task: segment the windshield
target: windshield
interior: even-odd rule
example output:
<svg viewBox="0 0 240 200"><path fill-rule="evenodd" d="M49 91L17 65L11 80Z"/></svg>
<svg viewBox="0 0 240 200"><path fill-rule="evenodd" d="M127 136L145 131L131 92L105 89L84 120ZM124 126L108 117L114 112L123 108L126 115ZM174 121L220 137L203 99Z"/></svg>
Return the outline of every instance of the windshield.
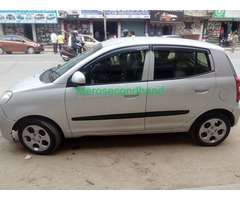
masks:
<svg viewBox="0 0 240 200"><path fill-rule="evenodd" d="M71 60L65 64L61 66L57 67L57 69L53 70L49 77L50 82L52 82L54 81L78 63L86 58L90 56L101 49L102 49L102 45L100 42L99 44L95 46L87 51Z"/></svg>

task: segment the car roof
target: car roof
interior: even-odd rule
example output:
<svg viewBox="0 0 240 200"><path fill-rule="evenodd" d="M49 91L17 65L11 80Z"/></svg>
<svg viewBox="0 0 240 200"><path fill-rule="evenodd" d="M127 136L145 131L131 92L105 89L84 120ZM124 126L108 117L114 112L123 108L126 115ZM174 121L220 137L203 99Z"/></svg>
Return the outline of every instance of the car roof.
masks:
<svg viewBox="0 0 240 200"><path fill-rule="evenodd" d="M214 44L209 43L196 40L187 39L181 38L158 37L127 37L123 38L118 38L112 39L102 42L102 46L105 47L118 47L140 45L169 45L193 47L209 49L222 50L224 51L224 49Z"/></svg>

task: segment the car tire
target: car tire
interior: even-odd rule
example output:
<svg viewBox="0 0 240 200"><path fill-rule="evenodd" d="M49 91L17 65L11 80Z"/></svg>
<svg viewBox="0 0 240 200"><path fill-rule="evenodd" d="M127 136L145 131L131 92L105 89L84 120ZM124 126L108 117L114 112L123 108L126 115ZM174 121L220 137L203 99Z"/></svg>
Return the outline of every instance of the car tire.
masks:
<svg viewBox="0 0 240 200"><path fill-rule="evenodd" d="M36 52L34 47L28 47L27 53L30 54L35 54L35 52Z"/></svg>
<svg viewBox="0 0 240 200"><path fill-rule="evenodd" d="M62 57L64 61L69 61L71 59L67 58Z"/></svg>
<svg viewBox="0 0 240 200"><path fill-rule="evenodd" d="M220 112L213 112L205 115L196 120L190 130L190 133L194 141L198 144L202 146L215 146L221 143L228 137L230 130L231 126L229 118L225 115Z"/></svg>
<svg viewBox="0 0 240 200"><path fill-rule="evenodd" d="M0 55L3 54L4 54L4 50L1 46L0 48Z"/></svg>
<svg viewBox="0 0 240 200"><path fill-rule="evenodd" d="M57 126L50 122L44 119L31 119L24 121L18 131L19 140L24 147L26 149L34 154L43 155L49 154L54 152L60 144L62 137L61 131Z"/></svg>

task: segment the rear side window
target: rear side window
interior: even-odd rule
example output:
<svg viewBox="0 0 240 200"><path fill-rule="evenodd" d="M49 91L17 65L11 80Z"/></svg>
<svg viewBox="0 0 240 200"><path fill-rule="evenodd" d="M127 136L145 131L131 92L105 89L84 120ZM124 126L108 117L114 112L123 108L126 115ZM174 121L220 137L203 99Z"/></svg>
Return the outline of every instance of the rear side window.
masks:
<svg viewBox="0 0 240 200"><path fill-rule="evenodd" d="M2 37L1 40L6 41L11 41L11 37L7 36L8 37Z"/></svg>
<svg viewBox="0 0 240 200"><path fill-rule="evenodd" d="M154 79L161 79L178 78L201 74L204 73L211 71L211 67L209 58L207 53L197 52L172 51L155 50L154 55Z"/></svg>

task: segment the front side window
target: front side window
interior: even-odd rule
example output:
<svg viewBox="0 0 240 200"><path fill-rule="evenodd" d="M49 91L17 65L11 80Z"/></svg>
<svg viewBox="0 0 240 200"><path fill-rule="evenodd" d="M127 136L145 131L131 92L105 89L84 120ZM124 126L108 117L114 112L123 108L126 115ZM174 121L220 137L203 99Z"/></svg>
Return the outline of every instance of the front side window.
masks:
<svg viewBox="0 0 240 200"><path fill-rule="evenodd" d="M154 52L154 79L162 79L177 78L186 77L203 73L211 71L211 67L208 55L207 53L197 52L172 51L168 51L158 50Z"/></svg>
<svg viewBox="0 0 240 200"><path fill-rule="evenodd" d="M112 56L106 57L104 59L100 59L100 60L93 64L80 69L80 70L85 76L86 80L86 84L98 84L119 83L128 82L141 81L142 79L143 70L146 52L144 51L133 51L135 52L117 54Z"/></svg>
<svg viewBox="0 0 240 200"><path fill-rule="evenodd" d="M20 39L22 38L17 37L12 37L12 41L19 42L23 41Z"/></svg>

